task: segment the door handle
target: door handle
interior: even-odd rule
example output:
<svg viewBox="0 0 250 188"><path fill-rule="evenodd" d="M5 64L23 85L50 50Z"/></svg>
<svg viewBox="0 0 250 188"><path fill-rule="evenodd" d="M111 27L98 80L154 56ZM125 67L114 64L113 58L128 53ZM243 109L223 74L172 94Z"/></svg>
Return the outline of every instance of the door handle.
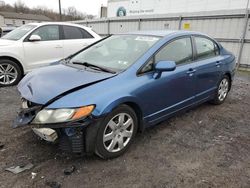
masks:
<svg viewBox="0 0 250 188"><path fill-rule="evenodd" d="M188 76L193 76L193 74L197 71L194 69L190 68L186 73L190 75Z"/></svg>
<svg viewBox="0 0 250 188"><path fill-rule="evenodd" d="M215 63L216 67L220 67L221 63L222 62L218 61Z"/></svg>

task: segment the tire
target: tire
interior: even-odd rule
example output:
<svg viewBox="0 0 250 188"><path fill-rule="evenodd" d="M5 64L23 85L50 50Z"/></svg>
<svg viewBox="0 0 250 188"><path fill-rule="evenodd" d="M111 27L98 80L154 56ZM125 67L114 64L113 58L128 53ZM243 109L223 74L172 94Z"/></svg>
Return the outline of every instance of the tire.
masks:
<svg viewBox="0 0 250 188"><path fill-rule="evenodd" d="M95 153L99 156L104 159L108 159L115 158L123 154L129 147L133 141L135 136L138 129L138 120L136 114L133 109L126 105L121 105L112 111L108 116L104 118L104 120L100 125L97 133L95 149Z"/></svg>
<svg viewBox="0 0 250 188"><path fill-rule="evenodd" d="M21 80L22 76L22 71L19 65L13 61L8 59L1 59L0 62L0 87L8 86L12 86L15 85Z"/></svg>
<svg viewBox="0 0 250 188"><path fill-rule="evenodd" d="M229 77L226 75L224 75L222 79L220 81L218 85L214 99L210 102L213 104L218 105L222 104L226 100L228 93L229 92L231 83Z"/></svg>

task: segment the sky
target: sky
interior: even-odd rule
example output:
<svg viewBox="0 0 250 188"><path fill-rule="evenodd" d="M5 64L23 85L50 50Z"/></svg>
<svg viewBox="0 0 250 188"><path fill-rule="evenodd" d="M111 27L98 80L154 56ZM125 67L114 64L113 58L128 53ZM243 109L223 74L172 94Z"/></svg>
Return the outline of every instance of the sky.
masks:
<svg viewBox="0 0 250 188"><path fill-rule="evenodd" d="M107 0L61 0L61 3L62 9L65 9L70 6L73 6L78 10L84 13L95 15L98 15L101 5L107 6ZM30 8L40 6L45 6L56 11L59 9L58 0L20 0L23 2ZM9 4L13 5L17 0L0 0L3 1L7 4Z"/></svg>

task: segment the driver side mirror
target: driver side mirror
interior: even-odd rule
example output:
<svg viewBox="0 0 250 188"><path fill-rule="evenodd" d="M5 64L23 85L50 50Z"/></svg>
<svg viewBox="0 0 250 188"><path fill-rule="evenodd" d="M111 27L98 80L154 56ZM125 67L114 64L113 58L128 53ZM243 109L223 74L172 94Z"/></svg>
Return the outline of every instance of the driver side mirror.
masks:
<svg viewBox="0 0 250 188"><path fill-rule="evenodd" d="M157 79L161 77L162 72L166 72L173 71L176 69L176 63L173 61L160 61L156 63L155 66L155 71L154 78Z"/></svg>
<svg viewBox="0 0 250 188"><path fill-rule="evenodd" d="M37 41L41 41L41 37L38 35L31 35L29 39L29 41L33 42Z"/></svg>

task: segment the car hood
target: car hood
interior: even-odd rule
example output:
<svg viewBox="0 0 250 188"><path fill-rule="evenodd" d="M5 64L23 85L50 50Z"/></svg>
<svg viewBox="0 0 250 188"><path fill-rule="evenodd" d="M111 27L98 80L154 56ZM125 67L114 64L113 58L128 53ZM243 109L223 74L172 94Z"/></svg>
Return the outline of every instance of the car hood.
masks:
<svg viewBox="0 0 250 188"><path fill-rule="evenodd" d="M0 47L3 46L8 46L13 44L17 42L16 41L3 39L0 39Z"/></svg>
<svg viewBox="0 0 250 188"><path fill-rule="evenodd" d="M21 81L18 86L18 90L21 94L22 97L34 103L43 105L54 99L64 95L78 89L82 88L109 78L115 76L115 74L101 72L89 69L81 69L61 64L59 65L51 66L35 70L25 76Z"/></svg>

